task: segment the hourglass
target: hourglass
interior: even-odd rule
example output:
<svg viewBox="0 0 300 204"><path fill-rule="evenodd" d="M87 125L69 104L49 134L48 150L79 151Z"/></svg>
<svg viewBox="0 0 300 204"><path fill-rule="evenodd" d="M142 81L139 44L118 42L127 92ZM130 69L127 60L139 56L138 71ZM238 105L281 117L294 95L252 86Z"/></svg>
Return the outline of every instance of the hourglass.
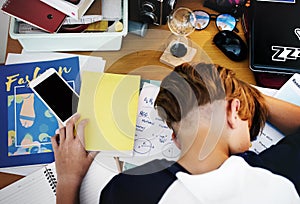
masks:
<svg viewBox="0 0 300 204"><path fill-rule="evenodd" d="M171 14L168 19L168 26L172 34L168 41L169 43L166 49L160 59L160 61L167 64L172 66L176 66L184 62L188 62L192 60L196 53L196 49L192 48L191 42L188 37L195 29L195 20L196 20L194 12L187 8L180 7Z"/></svg>

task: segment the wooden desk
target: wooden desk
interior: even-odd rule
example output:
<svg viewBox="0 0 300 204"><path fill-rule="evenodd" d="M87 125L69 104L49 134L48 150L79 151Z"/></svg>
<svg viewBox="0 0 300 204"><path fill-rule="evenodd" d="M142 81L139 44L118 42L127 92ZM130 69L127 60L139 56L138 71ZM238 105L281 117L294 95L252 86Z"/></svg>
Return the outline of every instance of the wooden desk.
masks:
<svg viewBox="0 0 300 204"><path fill-rule="evenodd" d="M169 40L165 38L170 34L166 25L162 26L151 26L145 38L140 37L132 34L129 34L124 38L121 50L116 52L74 52L77 54L81 54L95 56L100 56L107 60L105 71L113 73L133 73L140 74L145 78L156 79L161 80L165 75L171 71L171 68L159 62L159 59L164 49L165 43ZM215 46L212 41L213 37L218 31L213 20L211 21L208 27L204 30L200 31L196 31L189 36L192 41L203 51L207 53L208 59L213 63L220 64L220 65L234 70L239 78L251 84L256 84L253 73L249 68L249 63L248 59L241 62L235 62L230 60L219 50ZM218 13L214 11L203 7L201 0L178 0L176 7L185 6L194 9L202 9L207 11L210 13ZM8 174L0 173L0 189L22 177ZM22 48L18 41L8 38L7 53L21 53ZM239 30L239 34L244 40L244 36L240 22L236 25Z"/></svg>
<svg viewBox="0 0 300 204"><path fill-rule="evenodd" d="M156 49L161 47L162 41L159 35L156 32L157 38L153 37L154 34L149 37L149 33L154 33L148 30L146 37L142 38L133 34L129 34L124 38L121 50L116 52L75 52L78 54L90 55L95 56L100 56L107 60L107 64L105 69L107 72L120 73L127 73L139 67L155 63L164 66L163 64L158 63L161 52L150 52L145 50L146 48L151 49L155 49L158 51L162 51L162 49ZM216 48L212 41L213 37L218 31L215 25L215 21L211 21L208 27L204 30L200 31L196 31L189 36L192 41L194 42L205 51L213 63L219 64L222 66L233 69L236 73L238 77L250 83L255 84L255 80L252 72L249 68L249 61L247 60L240 62L235 62L228 59L221 51ZM202 6L202 0L178 0L176 7L185 6L194 9L202 9L207 11L210 13L218 13ZM7 52L20 53L22 48L18 41L10 39L9 37L8 42ZM162 26L150 26L151 29L159 30L163 30L164 32L168 32L167 24ZM155 69L150 69L146 71L142 70L151 76L152 73L156 79L157 74ZM237 27L239 30L239 34L244 40L244 34L240 23L239 21Z"/></svg>

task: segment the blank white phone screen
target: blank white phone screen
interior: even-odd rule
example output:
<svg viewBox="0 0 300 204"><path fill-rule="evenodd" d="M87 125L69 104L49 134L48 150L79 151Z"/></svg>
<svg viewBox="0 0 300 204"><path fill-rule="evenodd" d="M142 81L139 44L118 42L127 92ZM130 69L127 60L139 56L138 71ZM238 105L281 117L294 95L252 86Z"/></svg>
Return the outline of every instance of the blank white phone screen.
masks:
<svg viewBox="0 0 300 204"><path fill-rule="evenodd" d="M70 118L75 112L76 114L79 99L78 97L70 87L56 74L53 74L44 80L36 86L35 85L34 89L40 96L44 101L60 119L63 122Z"/></svg>

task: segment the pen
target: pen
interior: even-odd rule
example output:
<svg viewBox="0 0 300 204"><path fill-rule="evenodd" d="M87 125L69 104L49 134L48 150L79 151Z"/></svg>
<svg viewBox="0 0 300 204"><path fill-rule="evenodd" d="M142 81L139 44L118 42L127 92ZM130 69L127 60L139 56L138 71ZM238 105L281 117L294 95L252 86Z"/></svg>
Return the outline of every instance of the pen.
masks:
<svg viewBox="0 0 300 204"><path fill-rule="evenodd" d="M250 12L249 14L251 8L250 7L250 1L248 0L247 1L245 5L245 9L242 15L241 19L241 23L245 38L247 42L248 44L249 42L249 21L251 16Z"/></svg>
<svg viewBox="0 0 300 204"><path fill-rule="evenodd" d="M243 13L241 19L241 23L243 30L245 38L247 41L247 43L249 39L249 35L248 26L249 26L248 23L248 16L245 12L244 15Z"/></svg>

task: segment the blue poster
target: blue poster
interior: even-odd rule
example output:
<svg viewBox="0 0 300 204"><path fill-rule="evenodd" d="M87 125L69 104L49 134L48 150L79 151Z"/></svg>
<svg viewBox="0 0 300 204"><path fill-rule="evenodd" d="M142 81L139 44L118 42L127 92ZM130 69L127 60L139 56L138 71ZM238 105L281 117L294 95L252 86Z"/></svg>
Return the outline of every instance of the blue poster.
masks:
<svg viewBox="0 0 300 204"><path fill-rule="evenodd" d="M28 86L28 82L35 78L49 68L54 68L74 89L79 94L80 87L79 66L79 61L78 57L73 57L64 59L49 61L29 63L17 64L0 66L0 92L1 90L0 113L1 126L0 135L0 167L18 166L45 163L49 163L54 161L53 151L51 143L51 138L55 133L58 128L58 123L55 117L42 101L36 96Z"/></svg>

